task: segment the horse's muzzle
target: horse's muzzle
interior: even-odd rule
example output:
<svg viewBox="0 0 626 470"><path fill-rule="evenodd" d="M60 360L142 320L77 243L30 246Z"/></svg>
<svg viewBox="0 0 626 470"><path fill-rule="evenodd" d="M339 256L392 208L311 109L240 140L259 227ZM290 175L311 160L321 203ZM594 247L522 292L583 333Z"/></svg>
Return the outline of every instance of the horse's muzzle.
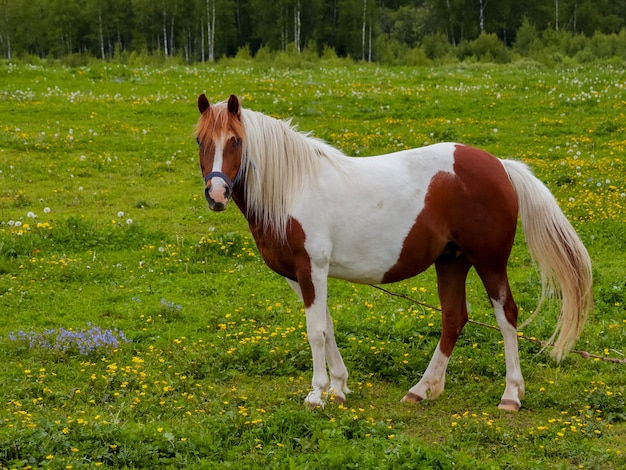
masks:
<svg viewBox="0 0 626 470"><path fill-rule="evenodd" d="M223 187L216 187L212 185L204 189L204 196L209 204L209 208L213 211L219 212L225 210L228 203L232 194L232 191L228 185L224 185Z"/></svg>

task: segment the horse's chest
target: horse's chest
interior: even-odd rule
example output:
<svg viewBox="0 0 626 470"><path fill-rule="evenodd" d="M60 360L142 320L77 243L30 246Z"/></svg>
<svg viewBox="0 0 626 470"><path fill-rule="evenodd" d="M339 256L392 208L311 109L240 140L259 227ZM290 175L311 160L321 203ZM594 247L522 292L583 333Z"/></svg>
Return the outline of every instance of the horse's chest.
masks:
<svg viewBox="0 0 626 470"><path fill-rule="evenodd" d="M250 224L250 229L260 254L268 267L282 276L293 280L297 280L298 272L310 271L310 259L305 248L305 236L301 226L296 220L291 219L288 225L288 232L284 238L279 238L270 230L264 230L256 224Z"/></svg>

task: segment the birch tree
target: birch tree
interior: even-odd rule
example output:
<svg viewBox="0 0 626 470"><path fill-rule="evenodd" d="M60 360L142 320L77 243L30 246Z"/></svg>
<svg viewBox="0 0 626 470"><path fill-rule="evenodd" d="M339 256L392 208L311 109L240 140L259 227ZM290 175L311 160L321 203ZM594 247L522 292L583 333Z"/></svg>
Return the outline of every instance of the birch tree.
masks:
<svg viewBox="0 0 626 470"><path fill-rule="evenodd" d="M208 60L212 63L215 59L215 30L216 8L216 0L206 0L207 26L208 55Z"/></svg>

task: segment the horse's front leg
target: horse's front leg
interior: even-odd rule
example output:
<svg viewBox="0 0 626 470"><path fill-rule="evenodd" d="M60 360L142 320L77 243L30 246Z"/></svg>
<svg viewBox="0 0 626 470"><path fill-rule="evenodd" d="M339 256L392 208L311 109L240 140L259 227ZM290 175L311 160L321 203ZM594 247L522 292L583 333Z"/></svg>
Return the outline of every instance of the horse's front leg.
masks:
<svg viewBox="0 0 626 470"><path fill-rule="evenodd" d="M290 285L299 296L305 305L307 325L307 334L312 353L313 365L312 391L308 395L304 402L310 407L324 406L328 391L335 402L342 403L345 399L345 393L350 393L347 384L348 373L335 341L333 324L327 306L327 278L320 275L315 283L312 279L299 280L304 284L304 295L300 283L287 279ZM330 373L330 390L326 366L327 362ZM309 290L313 286L314 295L312 299Z"/></svg>
<svg viewBox="0 0 626 470"><path fill-rule="evenodd" d="M345 394L351 393L347 385L348 372L338 348L335 340L333 323L328 308L326 308L326 323L327 327L326 344L326 358L330 373L330 391L332 399L336 403L343 403L345 400Z"/></svg>

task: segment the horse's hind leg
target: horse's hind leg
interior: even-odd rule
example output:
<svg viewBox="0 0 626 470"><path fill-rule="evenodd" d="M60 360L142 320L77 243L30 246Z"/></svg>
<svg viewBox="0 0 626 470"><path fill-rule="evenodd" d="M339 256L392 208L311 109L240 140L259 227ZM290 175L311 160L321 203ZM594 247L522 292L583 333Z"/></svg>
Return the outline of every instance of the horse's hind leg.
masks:
<svg viewBox="0 0 626 470"><path fill-rule="evenodd" d="M505 267L501 270L484 272L478 265L476 269L483 282L492 303L497 322L503 337L506 363L506 387L498 408L511 411L519 411L525 391L525 387L520 365L519 358L517 328L516 329L518 310L511 292Z"/></svg>
<svg viewBox="0 0 626 470"><path fill-rule="evenodd" d="M453 349L468 318L466 303L465 285L468 272L471 265L464 255L457 256L454 252L442 255L435 263L437 275L438 289L442 310L442 335L431 360L422 378L416 385L412 387L402 400L403 402L414 403L426 399L434 399L441 394L445 385L445 376L448 362Z"/></svg>

